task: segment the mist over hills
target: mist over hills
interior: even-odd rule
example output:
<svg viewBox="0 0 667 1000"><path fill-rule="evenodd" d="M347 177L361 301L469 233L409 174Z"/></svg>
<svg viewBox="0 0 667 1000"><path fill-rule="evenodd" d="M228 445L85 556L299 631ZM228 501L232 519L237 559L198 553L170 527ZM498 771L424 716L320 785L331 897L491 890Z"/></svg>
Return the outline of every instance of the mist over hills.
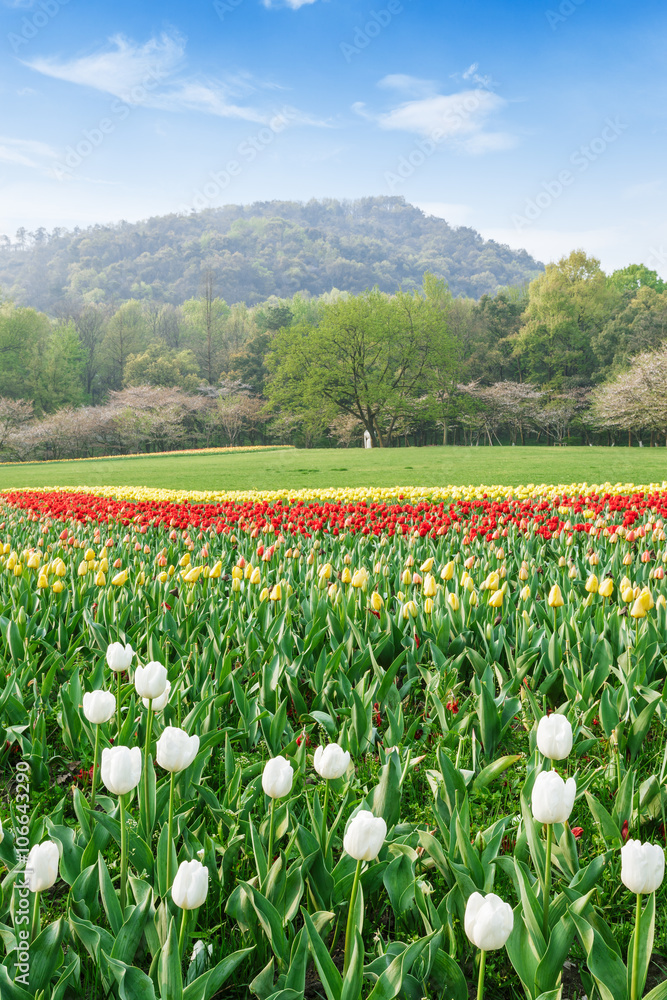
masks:
<svg viewBox="0 0 667 1000"><path fill-rule="evenodd" d="M200 293L202 273L213 270L217 294L229 303L244 302L251 306L272 296L289 297L299 292L317 296L336 288L356 293L376 285L385 292L419 287L426 270L446 280L453 294L476 298L509 285L523 285L542 272L543 266L523 250L517 251L483 237L471 227L452 227L443 219L428 215L400 197L369 197L354 201L322 200L257 202L248 206L230 205L185 215L171 214L133 223L121 222L82 229L26 232L20 229L14 237L0 235L0 291L18 303L51 313L64 303L83 300L118 305L129 299L148 299L160 303L178 304Z"/></svg>

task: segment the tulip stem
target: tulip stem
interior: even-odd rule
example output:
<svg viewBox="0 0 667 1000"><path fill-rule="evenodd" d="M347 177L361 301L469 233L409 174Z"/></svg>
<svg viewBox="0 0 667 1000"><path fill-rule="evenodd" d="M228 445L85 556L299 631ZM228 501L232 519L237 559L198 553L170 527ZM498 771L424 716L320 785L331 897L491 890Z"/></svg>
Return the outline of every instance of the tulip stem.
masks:
<svg viewBox="0 0 667 1000"><path fill-rule="evenodd" d="M544 888L543 913L543 933L546 944L548 942L549 920L549 909L551 885L552 851L553 831L553 826L550 822L547 826L546 849Z"/></svg>
<svg viewBox="0 0 667 1000"><path fill-rule="evenodd" d="M272 866L272 860L274 836L274 830L275 808L276 799L272 797L271 805L268 842L267 853L267 878Z"/></svg>
<svg viewBox="0 0 667 1000"><path fill-rule="evenodd" d="M181 922L178 947L179 956L182 960L184 946L186 935L187 917L188 911L183 907Z"/></svg>
<svg viewBox="0 0 667 1000"><path fill-rule="evenodd" d="M127 869L127 825L126 820L124 795L119 795L120 819L121 851L120 890L120 902L121 914L124 915L126 903Z"/></svg>
<svg viewBox="0 0 667 1000"><path fill-rule="evenodd" d="M631 983L631 1000L639 1000L638 981L639 950L640 938L640 928L642 912L642 908L641 893L636 894L636 908L635 927L633 949L633 959Z"/></svg>
<svg viewBox="0 0 667 1000"><path fill-rule="evenodd" d="M343 978L345 978L350 962L353 943L354 917L354 913L360 878L362 864L362 860L358 860L355 872L351 894L346 928L344 960Z"/></svg>
<svg viewBox="0 0 667 1000"><path fill-rule="evenodd" d="M167 858L166 877L165 894L171 886L171 866L172 844L173 818L173 806L174 796L175 772L170 772L170 789L169 802L168 825L167 850Z"/></svg>
<svg viewBox="0 0 667 1000"><path fill-rule="evenodd" d="M325 789L323 809L322 819L321 840L322 851L326 861L327 847L327 818L329 794L329 782L328 778L325 782Z"/></svg>
<svg viewBox="0 0 667 1000"><path fill-rule="evenodd" d="M40 930L40 892L38 891L34 893L34 904L31 927L31 942L33 942L38 935Z"/></svg>
<svg viewBox="0 0 667 1000"><path fill-rule="evenodd" d="M116 671L117 680L116 703L117 727L117 740L120 745L121 717L121 671Z"/></svg>
<svg viewBox="0 0 667 1000"><path fill-rule="evenodd" d="M97 781L99 746L99 724L95 724L95 734L94 755L92 781L91 796L90 809L95 810L95 802Z"/></svg>
<svg viewBox="0 0 667 1000"><path fill-rule="evenodd" d="M481 949L480 955L478 979L477 1000L483 1000L486 959L486 951Z"/></svg>
<svg viewBox="0 0 667 1000"><path fill-rule="evenodd" d="M144 758L144 806L145 810L144 823L146 838L149 841L151 832L150 826L149 791L149 784L148 763L152 731L153 712L152 705L152 699L149 699L149 705L147 713Z"/></svg>

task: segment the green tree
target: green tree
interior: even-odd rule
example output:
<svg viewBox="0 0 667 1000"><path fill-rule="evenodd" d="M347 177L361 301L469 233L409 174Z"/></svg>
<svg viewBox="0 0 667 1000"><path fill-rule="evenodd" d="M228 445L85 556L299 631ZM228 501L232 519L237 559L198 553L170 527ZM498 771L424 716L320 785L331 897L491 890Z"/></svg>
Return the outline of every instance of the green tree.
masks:
<svg viewBox="0 0 667 1000"><path fill-rule="evenodd" d="M39 410L38 396L46 351L51 332L50 322L46 316L30 308L16 307L10 302L4 302L0 307L0 396L16 399L22 398L35 401Z"/></svg>
<svg viewBox="0 0 667 1000"><path fill-rule="evenodd" d="M141 302L130 301L122 304L109 321L102 346L107 380L112 389L121 389L125 374L125 367L130 356L139 352L145 345L147 338L147 322Z"/></svg>
<svg viewBox="0 0 667 1000"><path fill-rule="evenodd" d="M271 401L294 412L327 414L330 421L338 413L348 413L359 419L376 444L382 447L390 440L397 421L406 414L419 398L434 394L444 369L455 362L456 354L440 306L419 293L400 292L391 298L374 289L358 296L336 302L326 307L321 322L316 326L302 324L282 329L275 335L266 363L271 374L267 389Z"/></svg>
<svg viewBox="0 0 667 1000"><path fill-rule="evenodd" d="M195 391L201 380L198 374L197 361L191 351L185 350L178 352L169 349L163 342L155 341L142 353L129 356L125 368L124 387L140 386L179 387L187 391Z"/></svg>
<svg viewBox="0 0 667 1000"><path fill-rule="evenodd" d="M35 399L36 404L45 411L52 412L67 406L77 406L83 403L85 398L84 380L85 362L85 353L81 345L76 329L72 323L58 325L53 331L46 346L39 384Z"/></svg>

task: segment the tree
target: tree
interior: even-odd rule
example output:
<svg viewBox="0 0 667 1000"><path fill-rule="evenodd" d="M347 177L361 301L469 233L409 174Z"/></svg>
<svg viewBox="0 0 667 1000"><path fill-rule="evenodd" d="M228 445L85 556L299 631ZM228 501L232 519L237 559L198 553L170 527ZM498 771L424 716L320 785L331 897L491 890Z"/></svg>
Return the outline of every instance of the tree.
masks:
<svg viewBox="0 0 667 1000"><path fill-rule="evenodd" d="M5 450L11 437L17 429L31 420L34 416L32 402L21 399L12 399L5 397L0 397L0 452Z"/></svg>
<svg viewBox="0 0 667 1000"><path fill-rule="evenodd" d="M101 350L104 339L107 317L107 311L102 307L92 304L87 304L69 311L69 317L77 333L83 354L83 377L86 396L90 401L94 403L99 374L102 363Z"/></svg>
<svg viewBox="0 0 667 1000"><path fill-rule="evenodd" d="M434 372L440 372L455 360L455 352L441 310L418 293L399 293L391 299L375 289L326 307L321 322L316 326L301 324L283 329L275 335L266 363L271 375L267 391L273 403L300 413L329 411L329 423L337 412L351 414L359 419L380 448L390 439L396 422L416 398L434 392L437 387Z"/></svg>
<svg viewBox="0 0 667 1000"><path fill-rule="evenodd" d="M555 391L574 385L589 383L596 367L591 342L592 337L603 328L613 311L619 293L609 287L597 259L587 257L583 250L576 250L556 264L548 264L545 273L531 282L524 325L514 339L514 355L519 366L519 381L527 380Z"/></svg>
<svg viewBox="0 0 667 1000"><path fill-rule="evenodd" d="M628 431L628 444L632 442L632 434L647 430L651 435L652 442L656 434L664 437L667 446L667 347L656 351L643 353L632 359L630 367L594 391L592 414L598 426L604 429L622 429Z"/></svg>
<svg viewBox="0 0 667 1000"><path fill-rule="evenodd" d="M138 386L179 387L187 391L195 391L201 380L198 374L197 361L191 351L185 350L178 352L169 349L163 342L155 341L142 353L130 355L125 366L124 387Z"/></svg>
<svg viewBox="0 0 667 1000"><path fill-rule="evenodd" d="M112 388L118 389L122 386L125 374L125 367L130 356L139 352L146 342L147 326L141 303L131 301L121 305L109 321L103 344L103 350L109 382Z"/></svg>
<svg viewBox="0 0 667 1000"><path fill-rule="evenodd" d="M196 357L201 377L212 386L216 384L222 371L223 351L223 335L224 323L230 311L225 301L214 295L214 274L209 268L204 273L202 280L202 293L199 299L185 302L183 309L188 329L188 345Z"/></svg>
<svg viewBox="0 0 667 1000"><path fill-rule="evenodd" d="M5 302L0 307L0 395L15 399L19 398L38 399L45 355L52 328L47 317L29 308L16 307L10 302Z"/></svg>

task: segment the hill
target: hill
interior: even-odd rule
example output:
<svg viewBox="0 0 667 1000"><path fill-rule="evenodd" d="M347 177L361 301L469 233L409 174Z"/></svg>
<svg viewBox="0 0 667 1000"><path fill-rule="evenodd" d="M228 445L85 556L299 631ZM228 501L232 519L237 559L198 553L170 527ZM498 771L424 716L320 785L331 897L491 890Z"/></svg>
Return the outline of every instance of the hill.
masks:
<svg viewBox="0 0 667 1000"><path fill-rule="evenodd" d="M357 293L375 285L385 292L419 287L427 270L446 280L453 294L478 298L505 285L523 285L544 270L529 254L483 238L471 227L451 227L445 220L428 215L399 197L369 197L357 201L261 202L246 206L231 205L186 215L170 214L135 223L121 222L84 229L26 232L20 229L14 239L0 236L0 289L15 302L51 313L63 302L82 299L119 304L131 298L178 304L200 293L202 271L213 270L218 294L230 304L243 301L251 306L272 296L289 297L299 291L317 296L335 288Z"/></svg>

